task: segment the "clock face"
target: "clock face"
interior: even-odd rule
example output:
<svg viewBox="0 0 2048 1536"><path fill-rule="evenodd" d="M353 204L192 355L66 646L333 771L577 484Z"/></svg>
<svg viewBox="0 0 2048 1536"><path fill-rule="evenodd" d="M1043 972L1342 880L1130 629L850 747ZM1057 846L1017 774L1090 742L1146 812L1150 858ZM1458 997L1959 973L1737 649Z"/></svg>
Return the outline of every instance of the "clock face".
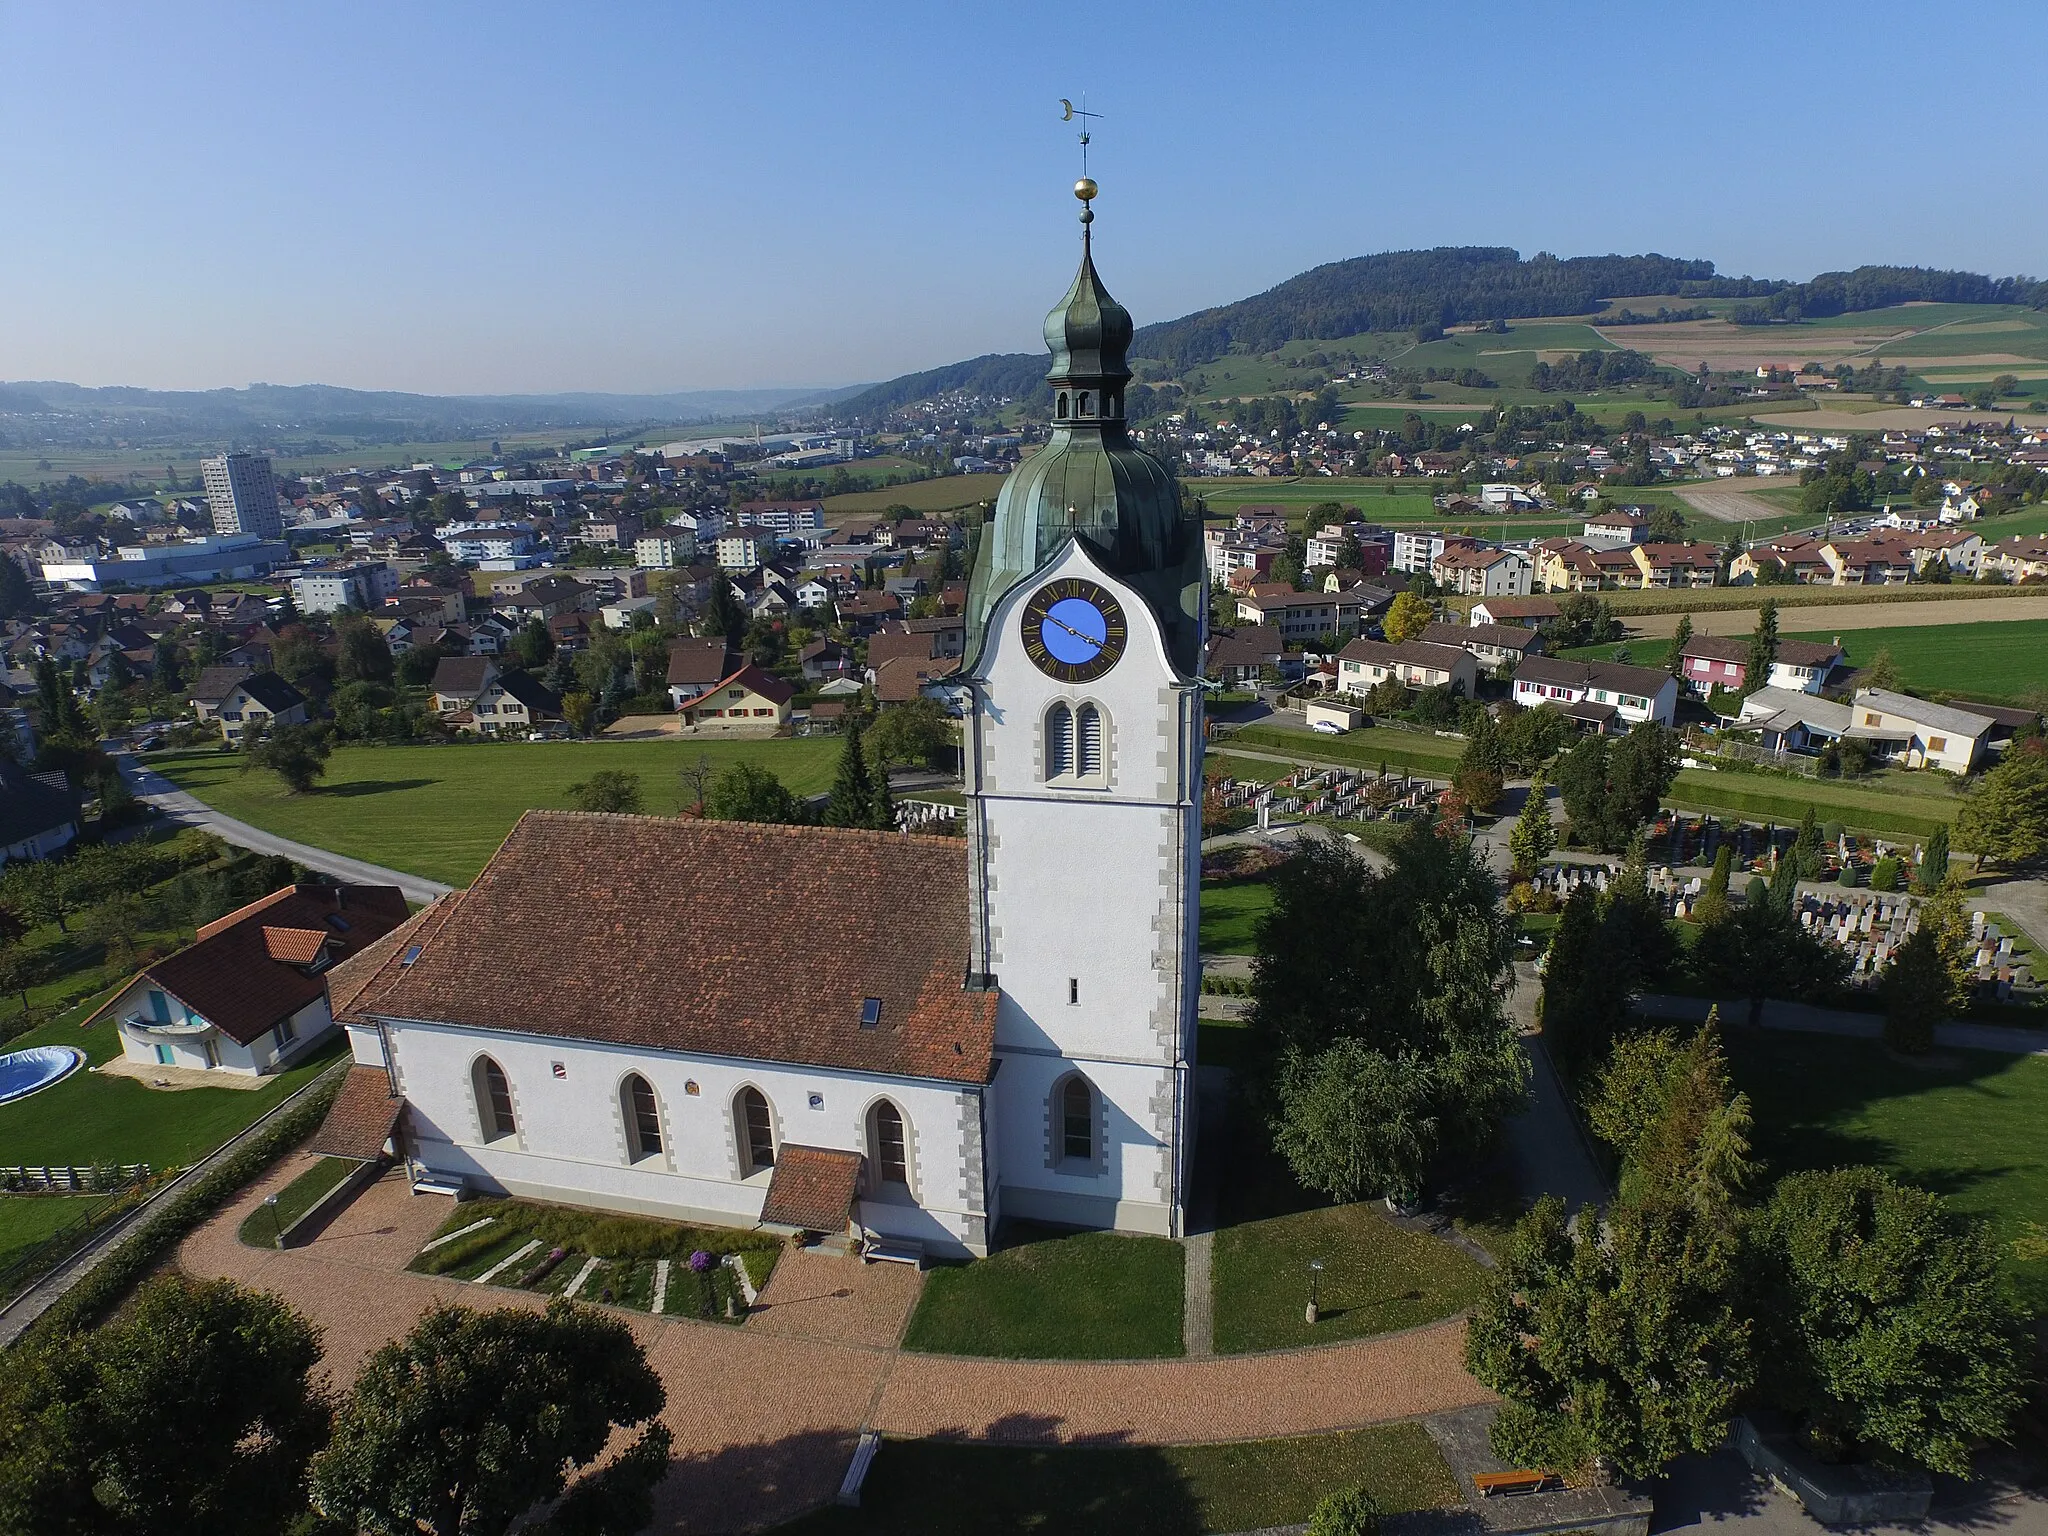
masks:
<svg viewBox="0 0 2048 1536"><path fill-rule="evenodd" d="M1116 599L1098 584L1081 578L1065 578L1048 583L1031 596L1022 611L1021 630L1026 652L1043 673L1065 683L1082 683L1101 677L1117 663L1129 636L1124 614Z"/></svg>

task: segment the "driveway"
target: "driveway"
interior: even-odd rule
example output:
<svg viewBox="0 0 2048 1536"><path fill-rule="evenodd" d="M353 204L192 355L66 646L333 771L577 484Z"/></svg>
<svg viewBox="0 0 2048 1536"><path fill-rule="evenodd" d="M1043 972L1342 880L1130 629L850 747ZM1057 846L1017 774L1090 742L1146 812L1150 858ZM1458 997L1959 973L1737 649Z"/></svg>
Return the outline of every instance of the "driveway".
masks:
<svg viewBox="0 0 2048 1536"><path fill-rule="evenodd" d="M311 869L348 883L397 886L409 902L423 905L449 893L453 887L271 834L215 810L127 753L116 753L113 758L136 797L178 823L202 827L227 843L266 855L281 855Z"/></svg>

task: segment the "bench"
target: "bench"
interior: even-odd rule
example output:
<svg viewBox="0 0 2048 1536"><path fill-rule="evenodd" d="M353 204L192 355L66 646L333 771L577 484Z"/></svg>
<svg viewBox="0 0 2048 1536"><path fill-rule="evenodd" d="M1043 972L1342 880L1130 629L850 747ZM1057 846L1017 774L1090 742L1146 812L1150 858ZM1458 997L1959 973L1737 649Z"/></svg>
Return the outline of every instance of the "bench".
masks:
<svg viewBox="0 0 2048 1536"><path fill-rule="evenodd" d="M415 1194L437 1194L460 1200L466 1192L466 1181L457 1175L427 1174L414 1179L412 1189Z"/></svg>
<svg viewBox="0 0 2048 1536"><path fill-rule="evenodd" d="M890 1262L906 1264L921 1270L924 1256L921 1243L908 1240L871 1238L863 1243L861 1252L864 1262Z"/></svg>
<svg viewBox="0 0 2048 1536"><path fill-rule="evenodd" d="M1474 1483L1481 1497L1525 1495L1537 1493L1561 1486L1561 1481L1554 1472L1535 1470L1516 1470L1499 1473L1480 1473L1474 1475Z"/></svg>
<svg viewBox="0 0 2048 1536"><path fill-rule="evenodd" d="M836 1504L846 1507L859 1507L863 1482L881 1442L879 1431L865 1428L860 1433L854 1454L835 1498Z"/></svg>

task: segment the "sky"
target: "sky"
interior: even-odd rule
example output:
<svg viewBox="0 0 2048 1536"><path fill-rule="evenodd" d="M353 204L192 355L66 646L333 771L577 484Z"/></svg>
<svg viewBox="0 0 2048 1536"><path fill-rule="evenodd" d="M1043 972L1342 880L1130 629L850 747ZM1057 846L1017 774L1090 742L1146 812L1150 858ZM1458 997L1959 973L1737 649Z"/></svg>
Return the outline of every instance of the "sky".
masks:
<svg viewBox="0 0 2048 1536"><path fill-rule="evenodd" d="M1990 3L1954 13L1880 0L1794 5L1340 4L727 4L177 0L0 0L0 378L188 388L311 382L438 393L628 392L855 383L991 352L1030 351L1076 260L1078 150L1057 98L1096 108L1097 264L1141 324L1250 295L1317 264L1386 249L1477 243L1567 255L1647 251L1715 261L1722 272L1796 278L1871 261L1960 267L2000 275L2048 269L2048 205L2032 112L2048 50L2048 5Z"/></svg>

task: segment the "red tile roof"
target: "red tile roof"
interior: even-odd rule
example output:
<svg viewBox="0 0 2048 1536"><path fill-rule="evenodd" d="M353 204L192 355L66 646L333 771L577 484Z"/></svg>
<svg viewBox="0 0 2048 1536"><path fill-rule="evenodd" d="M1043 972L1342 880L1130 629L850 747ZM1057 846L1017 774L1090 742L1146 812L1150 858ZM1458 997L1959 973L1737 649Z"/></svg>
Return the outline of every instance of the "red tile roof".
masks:
<svg viewBox="0 0 2048 1536"><path fill-rule="evenodd" d="M530 810L459 902L438 902L405 944L421 948L411 966L388 954L375 979L338 975L352 1017L382 1016L678 1051L980 1084L991 1072L996 992L967 989L969 919L966 850L962 840L868 831ZM863 1000L881 1000L880 1026L860 1028Z"/></svg>
<svg viewBox="0 0 2048 1536"><path fill-rule="evenodd" d="M333 1106L306 1148L314 1154L368 1161L380 1156L406 1104L392 1093L388 1074L382 1066L351 1066Z"/></svg>
<svg viewBox="0 0 2048 1536"><path fill-rule="evenodd" d="M859 1152L786 1144L779 1150L760 1218L761 1224L790 1227L831 1234L846 1228L857 1189L863 1159Z"/></svg>

